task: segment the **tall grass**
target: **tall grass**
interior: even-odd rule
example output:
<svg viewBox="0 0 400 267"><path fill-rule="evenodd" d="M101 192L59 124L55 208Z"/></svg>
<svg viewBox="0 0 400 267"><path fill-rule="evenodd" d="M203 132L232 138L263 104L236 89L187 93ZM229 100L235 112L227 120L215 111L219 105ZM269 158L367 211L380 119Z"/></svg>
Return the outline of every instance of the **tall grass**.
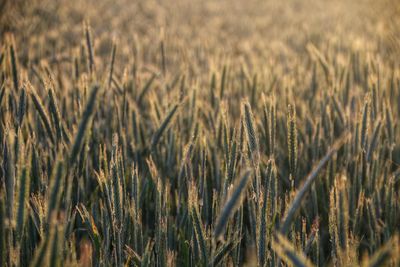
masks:
<svg viewBox="0 0 400 267"><path fill-rule="evenodd" d="M181 0L156 3L152 1L43 1L44 5L35 3L23 13L24 19L12 9L7 16L7 28L1 25L0 54L0 266L376 266L399 266L400 174L399 118L400 114L400 67L396 60L399 54L397 35L383 21L391 11L367 0L372 7L382 8L382 15L340 0L324 4L327 10L322 13L316 0L272 4L268 1L191 1L190 5ZM362 17L369 23L360 23L358 17ZM399 15L392 15L394 24ZM310 15L308 10L319 10Z"/></svg>

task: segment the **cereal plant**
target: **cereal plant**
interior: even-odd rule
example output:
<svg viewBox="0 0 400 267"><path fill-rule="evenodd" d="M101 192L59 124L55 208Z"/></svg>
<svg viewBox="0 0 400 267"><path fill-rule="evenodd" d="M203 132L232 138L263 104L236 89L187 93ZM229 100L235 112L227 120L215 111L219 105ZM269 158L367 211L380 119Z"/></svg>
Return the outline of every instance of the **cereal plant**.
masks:
<svg viewBox="0 0 400 267"><path fill-rule="evenodd" d="M263 1L259 0L137 0L44 0L40 1L4 0L0 2L0 266L349 266L400 266L400 63L400 4L395 0L372 1L318 0Z"/></svg>

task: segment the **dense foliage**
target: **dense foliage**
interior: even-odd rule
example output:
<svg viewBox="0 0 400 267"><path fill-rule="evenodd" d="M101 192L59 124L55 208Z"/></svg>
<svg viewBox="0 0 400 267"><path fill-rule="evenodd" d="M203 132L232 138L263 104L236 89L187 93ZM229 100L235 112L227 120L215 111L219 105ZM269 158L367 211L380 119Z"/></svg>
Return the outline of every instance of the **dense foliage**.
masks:
<svg viewBox="0 0 400 267"><path fill-rule="evenodd" d="M5 1L0 7L0 178L0 266L326 266L399 266L400 194L400 131L398 122L400 117L399 6L395 1L290 0L286 1L173 1L43 0L29 3Z"/></svg>

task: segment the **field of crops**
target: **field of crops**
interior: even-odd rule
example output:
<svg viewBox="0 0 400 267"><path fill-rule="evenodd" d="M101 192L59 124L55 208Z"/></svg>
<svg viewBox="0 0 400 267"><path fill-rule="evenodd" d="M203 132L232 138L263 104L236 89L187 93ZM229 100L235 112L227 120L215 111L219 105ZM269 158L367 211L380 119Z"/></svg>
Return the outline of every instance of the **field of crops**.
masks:
<svg viewBox="0 0 400 267"><path fill-rule="evenodd" d="M397 1L295 0L163 0L134 1L128 0L2 0L0 4L0 266L356 266L400 266L400 5Z"/></svg>

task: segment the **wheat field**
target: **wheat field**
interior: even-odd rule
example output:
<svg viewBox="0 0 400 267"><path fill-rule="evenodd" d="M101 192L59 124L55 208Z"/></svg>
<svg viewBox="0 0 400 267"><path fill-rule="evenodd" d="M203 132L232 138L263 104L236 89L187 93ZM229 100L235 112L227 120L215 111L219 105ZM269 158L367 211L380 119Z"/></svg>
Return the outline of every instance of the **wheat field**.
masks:
<svg viewBox="0 0 400 267"><path fill-rule="evenodd" d="M0 266L359 266L400 266L400 4L395 0L372 1L320 0L149 0L145 1L117 0L1 0L0 5Z"/></svg>

